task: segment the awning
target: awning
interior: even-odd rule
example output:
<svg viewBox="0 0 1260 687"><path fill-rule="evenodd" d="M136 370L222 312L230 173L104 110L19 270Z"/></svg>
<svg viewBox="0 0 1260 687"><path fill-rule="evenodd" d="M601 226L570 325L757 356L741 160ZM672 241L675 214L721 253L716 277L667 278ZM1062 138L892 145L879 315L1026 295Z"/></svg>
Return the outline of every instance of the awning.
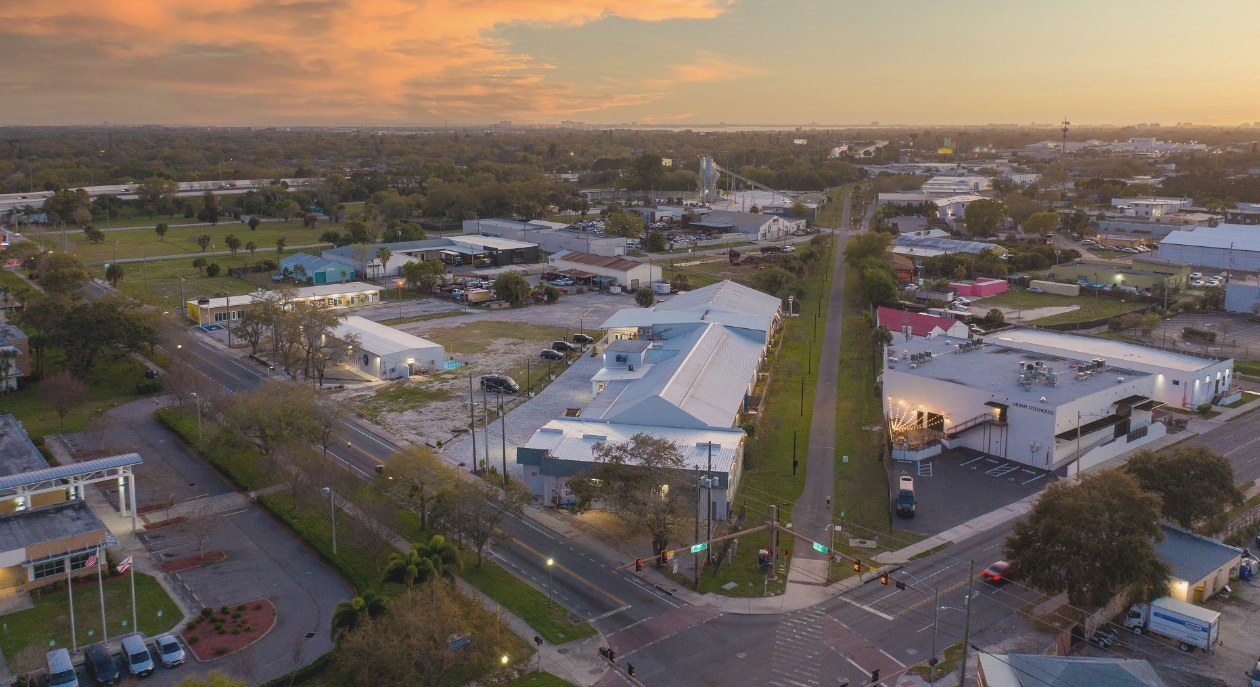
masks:
<svg viewBox="0 0 1260 687"><path fill-rule="evenodd" d="M1090 422L1080 426L1079 431L1079 436L1083 437L1090 434L1097 432L1129 419L1129 415L1127 413L1123 415L1113 414ZM1056 435L1056 439L1063 440L1073 440L1078 437L1078 430L1074 428Z"/></svg>
<svg viewBox="0 0 1260 687"><path fill-rule="evenodd" d="M1132 407L1134 410L1143 411L1152 411L1166 404L1156 400L1148 400Z"/></svg>
<svg viewBox="0 0 1260 687"><path fill-rule="evenodd" d="M1144 395L1136 394L1121 399L1113 403L1114 406L1131 408L1150 399Z"/></svg>

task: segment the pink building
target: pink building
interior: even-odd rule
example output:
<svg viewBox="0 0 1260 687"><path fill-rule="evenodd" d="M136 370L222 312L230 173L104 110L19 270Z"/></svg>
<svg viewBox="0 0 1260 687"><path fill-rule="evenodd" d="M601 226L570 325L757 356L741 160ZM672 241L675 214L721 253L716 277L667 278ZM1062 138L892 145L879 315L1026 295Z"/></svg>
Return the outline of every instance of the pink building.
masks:
<svg viewBox="0 0 1260 687"><path fill-rule="evenodd" d="M880 306L877 311L878 324L885 326L895 334L901 333L919 337L946 335L958 338L968 338L968 327L960 320L900 310Z"/></svg>
<svg viewBox="0 0 1260 687"><path fill-rule="evenodd" d="M1006 280L980 278L973 281L969 280L949 283L949 288L953 289L959 296L980 298L1006 292L1008 287Z"/></svg>

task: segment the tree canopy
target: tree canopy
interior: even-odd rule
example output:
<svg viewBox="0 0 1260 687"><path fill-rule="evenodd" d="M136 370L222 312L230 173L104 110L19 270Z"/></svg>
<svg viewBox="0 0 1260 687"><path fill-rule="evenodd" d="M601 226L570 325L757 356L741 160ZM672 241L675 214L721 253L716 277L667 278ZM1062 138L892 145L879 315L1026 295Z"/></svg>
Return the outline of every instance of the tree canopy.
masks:
<svg viewBox="0 0 1260 687"><path fill-rule="evenodd" d="M1140 451L1128 460L1123 470L1133 476L1144 491L1156 494L1162 499L1161 512L1163 517L1185 528L1192 528L1200 523L1220 516L1243 501L1242 495L1234 485L1234 475L1232 465L1228 459L1201 445L1178 446L1171 454L1146 450Z"/></svg>

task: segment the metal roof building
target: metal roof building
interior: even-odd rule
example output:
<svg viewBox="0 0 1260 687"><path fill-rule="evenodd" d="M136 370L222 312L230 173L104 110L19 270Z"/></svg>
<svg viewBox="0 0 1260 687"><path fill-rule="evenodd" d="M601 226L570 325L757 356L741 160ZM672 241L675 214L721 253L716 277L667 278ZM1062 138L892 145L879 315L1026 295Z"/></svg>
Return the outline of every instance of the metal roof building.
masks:
<svg viewBox="0 0 1260 687"><path fill-rule="evenodd" d="M1087 685L1094 687L1164 687L1164 683L1146 660L1132 659L1010 654L1000 655L981 652L978 656L977 677L978 687L1076 687Z"/></svg>
<svg viewBox="0 0 1260 687"><path fill-rule="evenodd" d="M1000 254L1005 254L1006 250L997 244L903 234L898 236L894 241L892 252L909 256L932 257L952 253L964 253L976 255L987 249L996 249Z"/></svg>
<svg viewBox="0 0 1260 687"><path fill-rule="evenodd" d="M1156 555L1170 566L1169 587L1169 596L1180 601L1191 603L1202 603L1209 599L1237 573L1243 550L1170 524L1160 524L1165 539L1155 544Z"/></svg>
<svg viewBox="0 0 1260 687"><path fill-rule="evenodd" d="M640 330L650 330L653 326L674 325L686 323L714 322L733 328L760 331L767 343L779 319L781 301L777 298L731 281L727 280L709 286L676 295L647 308L629 308L618 311L602 324L600 328L609 330L613 339L637 337Z"/></svg>
<svg viewBox="0 0 1260 687"><path fill-rule="evenodd" d="M1191 231L1173 231L1159 242L1158 257L1164 259L1193 265L1218 269L1231 269L1251 272L1260 271L1260 232L1253 226L1237 224L1221 224L1214 227L1199 227Z"/></svg>
<svg viewBox="0 0 1260 687"><path fill-rule="evenodd" d="M364 374L381 379L404 378L414 374L423 374L444 369L445 353L441 345L385 325L357 316L349 316L336 328L334 336L343 341L352 338L357 341L349 358L349 365Z"/></svg>

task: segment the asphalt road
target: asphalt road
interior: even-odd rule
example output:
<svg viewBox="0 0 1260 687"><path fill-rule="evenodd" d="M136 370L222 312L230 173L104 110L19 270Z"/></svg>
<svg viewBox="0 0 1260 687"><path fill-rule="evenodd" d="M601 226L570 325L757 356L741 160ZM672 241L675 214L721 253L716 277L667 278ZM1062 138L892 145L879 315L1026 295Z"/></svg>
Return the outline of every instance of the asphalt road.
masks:
<svg viewBox="0 0 1260 687"><path fill-rule="evenodd" d="M1240 485L1255 480L1260 480L1260 412L1251 412L1224 423L1219 427L1189 440L1188 444L1205 446L1230 459L1234 469L1235 483Z"/></svg>

